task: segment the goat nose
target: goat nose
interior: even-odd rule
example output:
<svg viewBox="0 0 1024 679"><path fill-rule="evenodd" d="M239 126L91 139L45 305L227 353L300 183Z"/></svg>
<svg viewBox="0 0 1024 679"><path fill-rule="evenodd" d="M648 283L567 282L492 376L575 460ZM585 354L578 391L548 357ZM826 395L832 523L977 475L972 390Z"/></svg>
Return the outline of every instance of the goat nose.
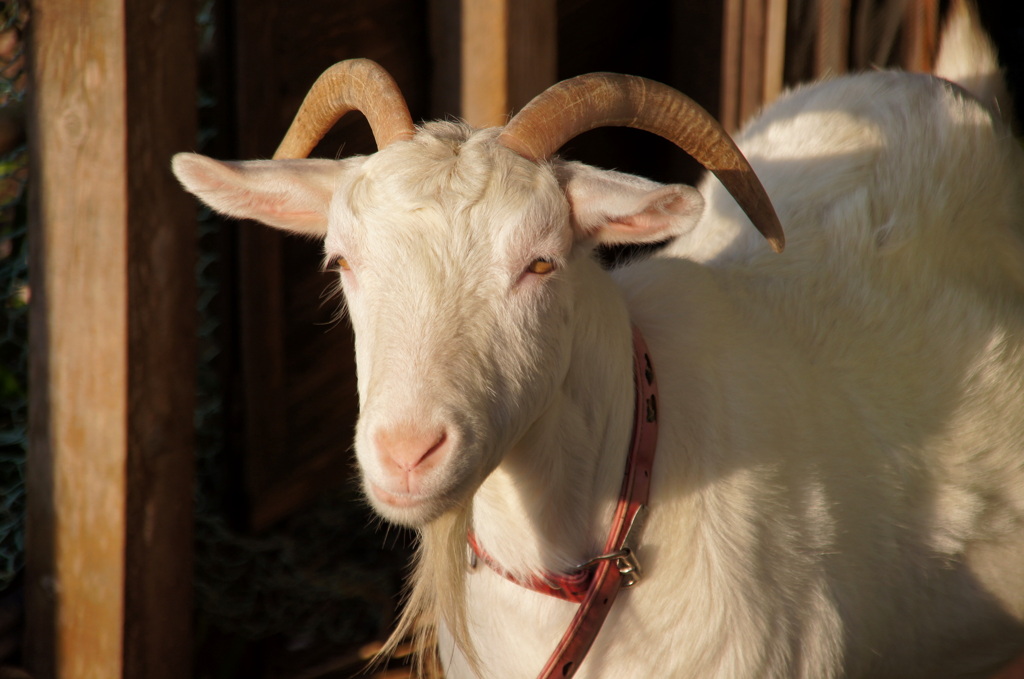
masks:
<svg viewBox="0 0 1024 679"><path fill-rule="evenodd" d="M385 465L390 471L402 473L427 470L444 458L443 452L447 447L449 438L444 428L423 428L416 426L405 426L379 431L373 437Z"/></svg>

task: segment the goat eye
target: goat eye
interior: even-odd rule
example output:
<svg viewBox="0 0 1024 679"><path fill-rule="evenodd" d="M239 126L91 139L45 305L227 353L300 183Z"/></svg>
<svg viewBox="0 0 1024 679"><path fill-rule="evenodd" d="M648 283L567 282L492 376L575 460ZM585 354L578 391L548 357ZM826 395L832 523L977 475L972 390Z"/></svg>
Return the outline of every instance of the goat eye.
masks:
<svg viewBox="0 0 1024 679"><path fill-rule="evenodd" d="M350 265L345 257L336 257L335 263L339 270L344 271L350 271Z"/></svg>
<svg viewBox="0 0 1024 679"><path fill-rule="evenodd" d="M532 261L527 268L528 273L540 274L542 275L551 273L555 268L555 264L550 260L542 258L539 258Z"/></svg>

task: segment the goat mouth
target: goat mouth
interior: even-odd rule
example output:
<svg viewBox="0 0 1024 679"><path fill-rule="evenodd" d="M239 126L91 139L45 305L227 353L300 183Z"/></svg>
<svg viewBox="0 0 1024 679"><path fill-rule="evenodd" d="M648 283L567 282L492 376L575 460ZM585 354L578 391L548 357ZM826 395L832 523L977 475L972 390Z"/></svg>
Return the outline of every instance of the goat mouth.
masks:
<svg viewBox="0 0 1024 679"><path fill-rule="evenodd" d="M459 495L451 492L392 492L364 477L363 491L375 512L387 521L412 528L419 528L432 521L456 503Z"/></svg>
<svg viewBox="0 0 1024 679"><path fill-rule="evenodd" d="M375 499L388 506L403 509L414 508L423 504L428 499L422 495L412 494L398 494L392 493L369 481L367 485L371 494Z"/></svg>

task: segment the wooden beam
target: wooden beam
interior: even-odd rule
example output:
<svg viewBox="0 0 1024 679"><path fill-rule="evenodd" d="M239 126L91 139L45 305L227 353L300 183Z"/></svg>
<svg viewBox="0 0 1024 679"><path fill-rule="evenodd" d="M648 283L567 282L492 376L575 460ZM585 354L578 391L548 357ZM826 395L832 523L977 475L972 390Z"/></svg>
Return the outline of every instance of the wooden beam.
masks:
<svg viewBox="0 0 1024 679"><path fill-rule="evenodd" d="M741 65L739 95L739 117L736 123L740 125L754 115L763 102L765 59L765 13L764 0L744 0L740 43Z"/></svg>
<svg viewBox="0 0 1024 679"><path fill-rule="evenodd" d="M557 2L553 0L508 0L507 52L507 97L508 113L515 113L542 91L557 81Z"/></svg>
<svg viewBox="0 0 1024 679"><path fill-rule="evenodd" d="M938 0L917 0L908 3L904 12L903 35L900 66L906 70L915 72L932 73L938 50L940 20L939 4Z"/></svg>
<svg viewBox="0 0 1024 679"><path fill-rule="evenodd" d="M851 29L851 37L853 41L851 70L863 70L874 67L884 67L896 65L893 58L894 49L904 20L909 13L911 3L907 0L888 0L884 2L856 2L856 12Z"/></svg>
<svg viewBox="0 0 1024 679"><path fill-rule="evenodd" d="M735 131L764 105L774 99L781 91L784 79L787 0L726 0L723 6L721 78L721 122L729 132Z"/></svg>
<svg viewBox="0 0 1024 679"><path fill-rule="evenodd" d="M181 677L190 675L192 460L194 345L194 204L176 185L167 168L171 152L195 147L195 61L193 4L150 0L50 0L33 4L31 50L31 268L30 445L27 476L28 495L26 663L34 679L94 677Z"/></svg>
<svg viewBox="0 0 1024 679"><path fill-rule="evenodd" d="M196 202L184 192L169 170L170 157L176 152L194 150L197 138L197 72L196 3L190 0L121 0L125 9L126 140L128 153L124 169L127 186L127 245L128 327L126 549L125 678L174 679L191 676L192 618L195 376L197 371L197 313L196 270L198 232Z"/></svg>
<svg viewBox="0 0 1024 679"><path fill-rule="evenodd" d="M508 94L508 81L507 0L471 0L461 4L462 18L462 70L460 103L462 116L472 125L480 127L502 125L509 111Z"/></svg>
<svg viewBox="0 0 1024 679"><path fill-rule="evenodd" d="M742 69L743 20L744 0L725 0L723 10L722 39L722 54L720 78L722 85L720 111L720 122L730 134L737 129L741 121L741 96L743 68Z"/></svg>
<svg viewBox="0 0 1024 679"><path fill-rule="evenodd" d="M784 86L788 0L767 0L765 15L764 71L762 97L762 105L772 102L781 92Z"/></svg>
<svg viewBox="0 0 1024 679"><path fill-rule="evenodd" d="M814 77L817 78L845 73L849 66L848 52L851 18L850 0L817 0L817 38L815 48L815 68Z"/></svg>
<svg viewBox="0 0 1024 679"><path fill-rule="evenodd" d="M555 0L460 0L462 47L459 64L454 66L461 70L461 116L472 125L478 127L499 126L505 123L509 114L519 109L534 96L555 82L557 75L557 5Z"/></svg>

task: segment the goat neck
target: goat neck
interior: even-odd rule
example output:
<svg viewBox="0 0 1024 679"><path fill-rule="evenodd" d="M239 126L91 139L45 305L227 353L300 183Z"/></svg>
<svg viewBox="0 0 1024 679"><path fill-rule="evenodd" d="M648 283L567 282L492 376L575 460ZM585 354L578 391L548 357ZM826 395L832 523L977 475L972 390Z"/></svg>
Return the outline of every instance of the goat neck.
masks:
<svg viewBox="0 0 1024 679"><path fill-rule="evenodd" d="M512 449L482 485L474 500L474 529L482 546L511 575L521 577L547 572L567 572L596 553L603 544L620 487L632 423L633 387L630 323L621 295L608 276L591 261L581 261L572 269L574 296L570 366L549 408Z"/></svg>

